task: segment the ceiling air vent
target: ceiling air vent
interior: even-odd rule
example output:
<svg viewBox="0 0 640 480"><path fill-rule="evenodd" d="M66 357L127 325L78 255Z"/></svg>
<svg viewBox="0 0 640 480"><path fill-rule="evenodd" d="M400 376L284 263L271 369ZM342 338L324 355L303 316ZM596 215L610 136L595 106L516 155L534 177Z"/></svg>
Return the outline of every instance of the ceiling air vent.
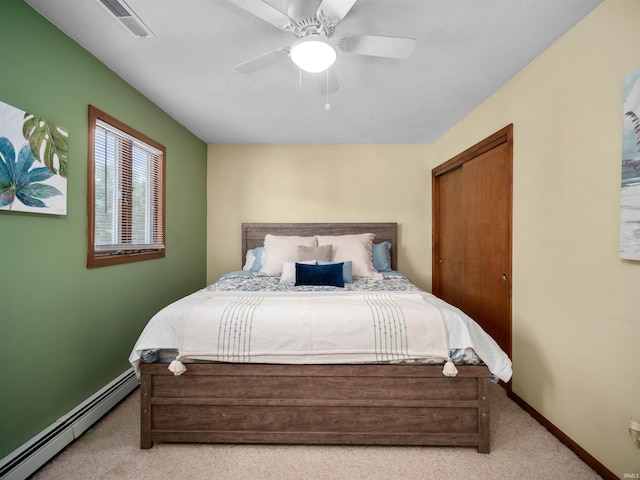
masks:
<svg viewBox="0 0 640 480"><path fill-rule="evenodd" d="M155 36L151 31L123 0L97 0L99 4L100 4L124 26L131 33L135 36L138 37L150 38Z"/></svg>

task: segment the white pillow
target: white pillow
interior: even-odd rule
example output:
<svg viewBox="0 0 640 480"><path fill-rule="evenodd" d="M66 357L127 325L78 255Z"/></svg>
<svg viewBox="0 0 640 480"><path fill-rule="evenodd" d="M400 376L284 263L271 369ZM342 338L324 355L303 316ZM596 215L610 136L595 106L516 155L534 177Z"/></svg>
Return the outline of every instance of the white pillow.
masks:
<svg viewBox="0 0 640 480"><path fill-rule="evenodd" d="M319 246L331 244L333 253L332 262L339 262L352 261L352 272L353 276L360 277L373 278L377 280L383 280L383 275L376 271L373 266L372 257L372 246L375 235L371 233L357 234L333 236L316 236Z"/></svg>
<svg viewBox="0 0 640 480"><path fill-rule="evenodd" d="M246 261L244 267L243 265L243 270L246 271L251 271L251 269L256 258L252 250L248 250L246 254Z"/></svg>
<svg viewBox="0 0 640 480"><path fill-rule="evenodd" d="M266 234L264 244L264 250L262 256L262 267L260 271L261 274L275 276L281 275L283 262L295 262L298 258L298 245L310 247L318 246L315 237L287 236L279 236Z"/></svg>
<svg viewBox="0 0 640 480"><path fill-rule="evenodd" d="M313 260L308 261L288 262L283 262L282 267L282 275L281 273L280 283L296 283L296 269L295 267L296 263L311 265L315 265L317 261Z"/></svg>

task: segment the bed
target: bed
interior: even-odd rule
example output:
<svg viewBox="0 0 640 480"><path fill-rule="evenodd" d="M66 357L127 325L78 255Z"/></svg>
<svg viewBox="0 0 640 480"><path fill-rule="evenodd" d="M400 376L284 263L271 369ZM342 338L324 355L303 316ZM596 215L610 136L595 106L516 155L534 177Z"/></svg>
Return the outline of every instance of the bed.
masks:
<svg viewBox="0 0 640 480"><path fill-rule="evenodd" d="M229 275L199 292L168 306L156 315L142 333L132 352L130 360L140 378L141 388L140 447L151 448L154 442L403 445L474 446L481 453L490 453L488 386L490 381L509 381L512 363L478 325L455 308L413 286L405 298L419 295L439 311L448 332L448 358L435 358L387 357L367 361L368 357L346 356L337 363L322 356L303 361L295 357L269 361L272 352L245 357L236 344L223 357L205 355L195 347L196 356L184 355L187 319L196 324L202 296L222 295L225 285L241 282L259 283L262 275L275 286L285 279L284 265L279 283L273 276L252 272L246 267L250 256L266 243L267 236L329 238L373 234L375 245L387 245L389 271L382 272L384 279L366 279L369 285L404 285L409 281L396 271L398 236L396 223L349 223L327 224L243 223L242 228L242 261L246 269ZM327 287L328 295L348 295L347 289ZM454 351L462 354L451 374L450 370ZM311 269L300 263L295 264L297 276ZM324 262L330 266L321 271L336 271L335 262ZM279 293L264 293L265 298L278 297ZM176 324L175 315L186 315ZM348 262L337 262L343 270ZM471 362L463 361L471 351ZM351 290L361 283L354 281Z"/></svg>

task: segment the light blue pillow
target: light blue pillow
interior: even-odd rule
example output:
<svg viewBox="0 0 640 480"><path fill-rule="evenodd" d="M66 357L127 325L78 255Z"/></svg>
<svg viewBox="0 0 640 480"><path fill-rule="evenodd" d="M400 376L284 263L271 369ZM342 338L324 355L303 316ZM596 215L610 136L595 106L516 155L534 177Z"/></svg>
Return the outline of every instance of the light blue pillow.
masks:
<svg viewBox="0 0 640 480"><path fill-rule="evenodd" d="M265 247L257 247L253 249L252 250L252 251L255 257L255 259L252 266L251 267L250 271L253 272L258 272L261 270L262 266L262 255L264 248Z"/></svg>
<svg viewBox="0 0 640 480"><path fill-rule="evenodd" d="M352 261L338 262L329 262L320 260L316 260L318 265L325 265L341 263L343 264L342 268L343 280L344 283L353 283L352 268Z"/></svg>
<svg viewBox="0 0 640 480"><path fill-rule="evenodd" d="M374 244L372 250L372 255L373 265L375 269L379 272L391 271L391 260L390 253L391 243L387 241L376 244Z"/></svg>

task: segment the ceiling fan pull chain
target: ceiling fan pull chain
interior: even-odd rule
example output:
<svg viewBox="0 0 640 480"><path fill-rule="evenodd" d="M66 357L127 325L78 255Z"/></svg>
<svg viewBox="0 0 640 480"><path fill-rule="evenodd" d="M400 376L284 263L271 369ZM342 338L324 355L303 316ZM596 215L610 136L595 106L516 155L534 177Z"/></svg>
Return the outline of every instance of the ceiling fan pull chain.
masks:
<svg viewBox="0 0 640 480"><path fill-rule="evenodd" d="M329 68L327 68L326 71L326 100L325 109L328 110L331 108L329 101Z"/></svg>

